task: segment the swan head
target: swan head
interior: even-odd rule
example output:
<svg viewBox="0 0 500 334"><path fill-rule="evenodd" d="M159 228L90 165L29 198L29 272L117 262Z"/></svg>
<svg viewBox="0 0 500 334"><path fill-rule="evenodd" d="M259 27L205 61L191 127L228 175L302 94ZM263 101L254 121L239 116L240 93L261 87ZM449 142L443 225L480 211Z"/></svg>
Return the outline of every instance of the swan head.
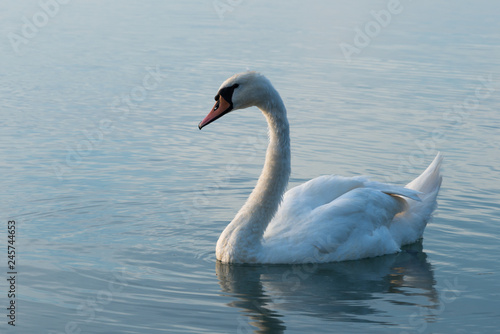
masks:
<svg viewBox="0 0 500 334"><path fill-rule="evenodd" d="M222 83L215 97L215 104L209 114L200 122L198 126L200 130L207 125L228 113L235 110L256 106L261 109L265 109L265 105L271 100L272 93L276 92L268 79L264 76L257 72L249 71L232 76Z"/></svg>

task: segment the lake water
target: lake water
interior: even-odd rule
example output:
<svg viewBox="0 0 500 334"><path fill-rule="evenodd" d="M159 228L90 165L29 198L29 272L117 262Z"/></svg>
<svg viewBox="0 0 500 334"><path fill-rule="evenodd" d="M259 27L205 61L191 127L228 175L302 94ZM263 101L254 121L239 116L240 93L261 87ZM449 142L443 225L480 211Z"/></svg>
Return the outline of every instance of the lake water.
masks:
<svg viewBox="0 0 500 334"><path fill-rule="evenodd" d="M500 181L500 22L498 1L315 1L128 1L4 1L0 5L0 124L2 284L0 332L12 333L500 333ZM267 138L264 118L257 109L234 112L199 132L196 125L210 111L218 86L230 75L249 69L268 75L285 100L291 125L292 157L291 187L321 174L368 175L377 180L403 184L417 176L440 150L445 156L439 206L421 241L398 254L344 263L296 266L233 266L216 263L214 249L219 234L241 206L255 184L263 164ZM15 282L8 281L8 220L15 220ZM15 327L8 324L10 301L15 301ZM14 283L15 299L6 296Z"/></svg>

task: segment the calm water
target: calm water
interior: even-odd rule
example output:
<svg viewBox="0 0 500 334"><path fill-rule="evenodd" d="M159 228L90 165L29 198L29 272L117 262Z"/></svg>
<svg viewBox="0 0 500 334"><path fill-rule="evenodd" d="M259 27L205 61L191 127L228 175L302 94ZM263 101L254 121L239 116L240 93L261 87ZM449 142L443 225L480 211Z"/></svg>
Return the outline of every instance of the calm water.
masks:
<svg viewBox="0 0 500 334"><path fill-rule="evenodd" d="M0 5L0 138L1 189L0 196L2 260L0 332L24 333L387 333L494 333L500 322L500 222L498 218L500 147L500 7L497 1L401 1L398 7L390 1L318 1L308 4L302 1L128 1L4 1ZM266 144L265 120L256 109L231 114L199 132L196 125L210 111L217 88L228 76L250 68L266 74L281 93L289 110L293 153L291 186L322 174L369 175L378 180L406 184L430 162L438 150L444 153L444 180L435 217L425 231L423 241L398 254L353 262L300 266L233 266L216 264L214 253L216 239L252 190L262 166ZM16 328L7 325L7 221L16 220Z"/></svg>

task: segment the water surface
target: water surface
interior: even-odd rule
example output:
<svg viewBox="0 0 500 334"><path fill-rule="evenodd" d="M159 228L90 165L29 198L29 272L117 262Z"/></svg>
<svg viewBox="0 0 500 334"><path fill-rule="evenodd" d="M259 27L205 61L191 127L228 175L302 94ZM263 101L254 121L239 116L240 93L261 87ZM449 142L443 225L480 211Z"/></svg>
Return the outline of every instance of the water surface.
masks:
<svg viewBox="0 0 500 334"><path fill-rule="evenodd" d="M1 332L38 333L303 333L307 332L498 333L500 285L499 156L500 63L499 6L495 1L402 1L385 25L376 30L374 14L388 9L388 1L334 2L194 1L177 2L73 1L52 8L45 22L39 1L3 2L0 6L1 59L0 76L0 140L2 244L6 245L7 220L17 220L17 327L8 326L4 313ZM405 184L421 172L439 150L445 155L439 206L421 241L397 254L353 262L296 266L236 266L217 264L213 253L218 236L251 192L262 167L267 138L264 119L256 109L234 112L199 132L196 125L209 111L220 83L232 74L248 69L257 70L270 77L287 105L291 128L292 152L292 187L320 174L369 175L377 180ZM356 33L374 25L369 42L359 44ZM348 60L340 47L343 42L359 49ZM2 278L2 304L7 306L7 286ZM11 40L14 33L26 39L15 47ZM39 26L34 33L25 27L26 20Z"/></svg>

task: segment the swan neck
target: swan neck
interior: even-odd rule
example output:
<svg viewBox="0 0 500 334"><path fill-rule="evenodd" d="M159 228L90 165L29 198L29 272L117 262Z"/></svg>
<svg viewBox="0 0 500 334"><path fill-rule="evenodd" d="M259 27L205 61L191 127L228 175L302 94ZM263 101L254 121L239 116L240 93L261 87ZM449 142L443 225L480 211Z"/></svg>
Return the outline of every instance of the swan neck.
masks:
<svg viewBox="0 0 500 334"><path fill-rule="evenodd" d="M267 213L266 219L268 224L278 208L288 183L290 172L290 150L289 127L283 105L283 112L267 112L262 110L268 122L269 130L269 143L266 153L266 157L263 169L257 184L248 201L252 205Z"/></svg>
<svg viewBox="0 0 500 334"><path fill-rule="evenodd" d="M248 263L258 261L256 257L262 245L262 241L265 230L278 209L287 186L291 170L290 163L290 148L289 127L286 115L286 109L277 91L265 106L259 106L268 123L269 141L264 166L257 184L244 205L233 220L226 228L219 239L216 251L218 259L224 262L243 262Z"/></svg>
<svg viewBox="0 0 500 334"><path fill-rule="evenodd" d="M254 227L255 235L260 234L258 238L261 238L267 226L272 219L280 204L288 183L290 172L290 150L289 127L284 106L280 98L279 103L272 104L266 109L261 109L267 120L269 133L269 143L267 148L264 166L256 186L250 196L245 205L249 211L254 213L252 218L248 217L248 219Z"/></svg>

